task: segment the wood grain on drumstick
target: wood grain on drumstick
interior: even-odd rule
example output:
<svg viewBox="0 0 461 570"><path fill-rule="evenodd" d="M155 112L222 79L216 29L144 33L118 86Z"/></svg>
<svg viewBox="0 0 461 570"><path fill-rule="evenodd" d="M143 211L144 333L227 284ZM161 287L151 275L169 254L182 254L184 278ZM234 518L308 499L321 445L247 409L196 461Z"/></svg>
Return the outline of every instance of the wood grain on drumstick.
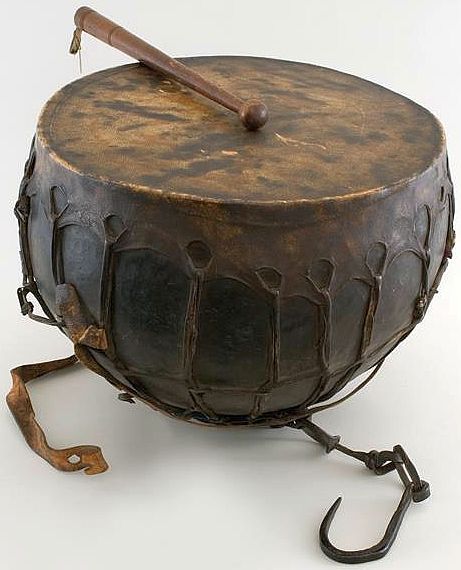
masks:
<svg viewBox="0 0 461 570"><path fill-rule="evenodd" d="M230 93L211 82L178 61L172 58L89 7L81 7L75 12L74 21L77 29L70 49L71 53L76 53L80 47L79 35L84 31L111 46L136 59L145 65L164 74L208 98L237 113L245 127L249 130L256 130L265 125L269 116L267 107L264 103L256 99L244 100Z"/></svg>

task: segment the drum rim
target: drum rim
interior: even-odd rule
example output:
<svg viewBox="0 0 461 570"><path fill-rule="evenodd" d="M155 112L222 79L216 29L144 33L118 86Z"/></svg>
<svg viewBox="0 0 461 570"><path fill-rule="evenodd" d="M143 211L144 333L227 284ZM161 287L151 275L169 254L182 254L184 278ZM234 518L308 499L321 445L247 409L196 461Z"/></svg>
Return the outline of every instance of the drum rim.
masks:
<svg viewBox="0 0 461 570"><path fill-rule="evenodd" d="M407 97L379 84L356 75L324 66L279 58L239 55L202 55L177 58L181 61L200 60L211 58L225 58L273 61L285 64L295 64L328 71L353 78L384 90L408 102L422 110L432 119L439 132L439 142L432 160L420 171L391 184L358 190L346 194L284 199L256 199L249 197L238 198L234 197L215 197L164 189L142 184L113 179L107 176L86 172L68 161L50 144L44 124L46 120L50 120L58 103L67 96L65 91L75 84L81 82L90 82L93 77L121 72L126 69L140 67L141 63L129 63L103 69L73 80L55 92L43 105L38 118L36 132L36 141L54 160L68 171L102 184L137 192L157 198L186 203L209 204L236 206L253 207L266 209L281 208L285 209L305 205L318 205L387 196L389 194L402 190L424 178L438 163L446 160L447 149L446 133L440 120L431 111Z"/></svg>

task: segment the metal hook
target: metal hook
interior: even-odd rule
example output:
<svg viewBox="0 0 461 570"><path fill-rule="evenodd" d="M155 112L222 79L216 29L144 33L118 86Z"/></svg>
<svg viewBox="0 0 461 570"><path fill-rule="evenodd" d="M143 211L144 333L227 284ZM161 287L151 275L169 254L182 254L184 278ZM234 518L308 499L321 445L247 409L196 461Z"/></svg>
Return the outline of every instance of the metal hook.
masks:
<svg viewBox="0 0 461 570"><path fill-rule="evenodd" d="M394 542L396 538L405 514L412 501L413 489L412 484L405 488L401 499L398 506L391 519L381 540L373 546L362 550L350 551L340 549L334 546L331 542L328 535L331 523L340 505L342 498L338 498L329 509L322 522L319 531L320 546L325 555L338 562L344 563L355 564L367 562L379 559L386 555Z"/></svg>
<svg viewBox="0 0 461 570"><path fill-rule="evenodd" d="M352 564L364 563L382 558L387 554L396 538L406 512L411 502L420 502L430 497L430 487L428 483L420 478L418 472L401 445L394 446L392 451L378 451L374 450L367 452L353 450L341 444L339 436L332 436L311 421L307 417L290 423L290 427L301 430L318 442L323 445L327 453L335 450L363 462L366 467L378 475L383 475L395 470L398 474L404 486L404 491L396 510L390 520L381 540L373 546L362 550L350 551L339 549L332 544L329 538L329 529L342 500L341 496L334 502L323 519L319 531L320 546L325 555L338 562Z"/></svg>

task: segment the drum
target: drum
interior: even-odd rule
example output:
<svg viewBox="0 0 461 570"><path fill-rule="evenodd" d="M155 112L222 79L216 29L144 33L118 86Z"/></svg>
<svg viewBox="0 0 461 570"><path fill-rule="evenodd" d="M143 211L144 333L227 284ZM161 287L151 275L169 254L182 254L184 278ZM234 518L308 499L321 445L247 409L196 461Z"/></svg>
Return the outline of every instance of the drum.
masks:
<svg viewBox="0 0 461 570"><path fill-rule="evenodd" d="M453 205L443 130L437 120L427 111L403 97L356 77L306 64L248 57L205 57L187 59L187 66L245 95L258 88L272 115L265 129L251 133L188 91L141 65L123 66L93 74L66 86L48 101L39 120L30 171L20 199L28 202L27 242L22 245L31 270L26 279L35 284L48 312L109 381L175 417L217 424L269 425L304 417L309 405L328 398L381 359L422 319L450 253Z"/></svg>
<svg viewBox="0 0 461 570"><path fill-rule="evenodd" d="M47 102L41 114L16 207L19 222L24 281L18 292L22 312L67 334L80 361L119 389L121 400L139 399L175 418L220 426L239 425L301 428L329 450L337 449L361 460L378 474L397 469L406 490L386 537L388 550L408 504L426 498L430 492L399 445L391 452L353 452L310 422L310 417L357 376L378 366L422 319L438 287L453 246L454 201L443 128L430 112L399 94L357 77L315 65L255 57L198 57L173 60L87 8L79 10L73 52L78 49L82 28L144 62L112 68L84 77L62 88ZM57 468L97 473L107 468L98 448L88 446L52 451L35 420L23 383L48 371L74 363L76 357L15 370L9 403L31 446ZM350 563L351 557L328 545L327 531L338 502L324 520L322 546L330 557ZM382 546L367 553L368 560L384 555ZM34 295L44 314L37 314L30 297ZM246 131L231 112L238 111Z"/></svg>

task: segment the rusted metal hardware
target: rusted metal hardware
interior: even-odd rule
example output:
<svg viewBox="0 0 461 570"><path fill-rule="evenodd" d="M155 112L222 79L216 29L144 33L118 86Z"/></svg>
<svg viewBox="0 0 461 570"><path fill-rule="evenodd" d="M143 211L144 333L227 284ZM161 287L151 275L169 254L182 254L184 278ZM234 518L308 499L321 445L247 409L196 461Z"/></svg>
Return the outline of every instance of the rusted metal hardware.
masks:
<svg viewBox="0 0 461 570"><path fill-rule="evenodd" d="M59 327L63 326L62 322L58 321L52 314L48 308L38 290L37 284L33 281L17 289L17 295L21 313L28 316L33 320L40 323ZM37 300L41 308L46 316L42 316L34 313L34 305L28 298L29 294L33 295Z"/></svg>
<svg viewBox="0 0 461 570"><path fill-rule="evenodd" d="M400 501L389 523L381 540L373 546L362 550L348 551L337 548L331 542L328 535L331 524L343 498L338 498L329 509L322 522L319 531L320 546L323 552L330 558L339 562L353 564L368 562L382 558L387 554L396 538L406 512L412 502L420 502L430 497L430 487L428 483L420 478L415 467L404 450L400 445L394 446L392 451L380 451L374 450L367 452L353 450L340 443L340 436L332 436L308 419L294 421L290 426L303 431L314 440L323 445L327 453L335 450L363 462L366 467L378 475L383 475L396 470L404 486L404 490Z"/></svg>
<svg viewBox="0 0 461 570"><path fill-rule="evenodd" d="M244 126L249 130L257 130L265 125L269 117L267 106L261 101L256 99L243 100L208 80L180 62L172 58L89 7L80 7L76 12L74 18L76 27L70 48L70 53L77 53L81 48L81 34L83 30L100 40L132 57L151 68L162 73L197 92L211 100L238 114Z"/></svg>
<svg viewBox="0 0 461 570"><path fill-rule="evenodd" d="M14 368L11 372L13 383L12 387L6 398L7 403L26 441L32 450L57 469L63 471L73 471L84 470L85 474L90 475L98 474L107 470L108 466L99 447L91 445L82 445L61 449L55 449L49 446L45 434L36 419L26 385L29 382L41 376L73 365L78 361L76 355L67 358L46 362L24 365Z"/></svg>
<svg viewBox="0 0 461 570"><path fill-rule="evenodd" d="M121 401L133 404L135 403L135 401L131 394L126 392L122 392L118 394L118 399Z"/></svg>
<svg viewBox="0 0 461 570"><path fill-rule="evenodd" d="M34 278L29 246L28 239L28 228L30 212L30 198L27 194L28 185L33 175L36 161L35 140L35 136L32 141L29 156L24 167L24 174L20 186L18 199L13 210L18 221L20 248L20 255L23 277L22 286L17 289L17 295L21 313L40 323L59 327L61 324L52 314L39 291ZM45 316L38 315L34 313L34 305L28 298L29 294L33 295L39 304Z"/></svg>

